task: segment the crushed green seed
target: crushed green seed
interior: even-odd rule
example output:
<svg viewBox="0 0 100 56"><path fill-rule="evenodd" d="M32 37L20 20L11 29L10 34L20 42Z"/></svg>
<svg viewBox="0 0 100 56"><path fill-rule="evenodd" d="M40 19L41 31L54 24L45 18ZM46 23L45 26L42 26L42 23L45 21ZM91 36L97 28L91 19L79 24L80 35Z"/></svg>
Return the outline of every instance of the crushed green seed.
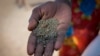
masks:
<svg viewBox="0 0 100 56"><path fill-rule="evenodd" d="M55 42L57 35L57 30L56 30L58 25L58 21L56 19L52 18L45 20L40 20L38 25L34 31L33 29L33 31L37 38L37 43L43 43L44 47L45 47L50 40L54 40Z"/></svg>

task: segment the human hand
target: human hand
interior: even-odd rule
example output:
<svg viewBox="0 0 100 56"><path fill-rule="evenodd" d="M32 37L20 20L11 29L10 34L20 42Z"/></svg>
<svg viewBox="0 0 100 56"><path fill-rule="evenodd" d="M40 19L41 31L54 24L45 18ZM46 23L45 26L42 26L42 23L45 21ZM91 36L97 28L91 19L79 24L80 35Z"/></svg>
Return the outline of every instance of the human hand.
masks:
<svg viewBox="0 0 100 56"><path fill-rule="evenodd" d="M55 18L58 20L59 24L57 28L58 36L57 35L57 40L55 41L50 41L44 49L44 47L42 43L36 44L36 38L33 33L34 32L31 32L30 36L29 37L27 48L27 51L29 55L32 55L34 52L34 56L44 56L42 55L47 56L52 56L54 50L58 50L61 46L63 42L65 35L66 30L68 27L71 20L71 11L70 7L66 4L61 2L62 3L58 2L48 2L40 6L35 8L32 13L31 17L29 21L29 26L28 27L29 31L32 31L33 31L38 24L38 21L42 19Z"/></svg>

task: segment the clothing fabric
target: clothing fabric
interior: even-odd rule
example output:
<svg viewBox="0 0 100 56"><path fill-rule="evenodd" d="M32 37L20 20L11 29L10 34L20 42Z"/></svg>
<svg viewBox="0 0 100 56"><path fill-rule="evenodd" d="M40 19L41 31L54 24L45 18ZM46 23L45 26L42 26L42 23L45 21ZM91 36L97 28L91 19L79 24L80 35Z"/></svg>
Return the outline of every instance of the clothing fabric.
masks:
<svg viewBox="0 0 100 56"><path fill-rule="evenodd" d="M83 53L82 56L100 56L100 35L98 35L89 45Z"/></svg>
<svg viewBox="0 0 100 56"><path fill-rule="evenodd" d="M92 1L86 0L82 0L81 4L80 5L80 9L84 14L88 16L92 14L95 8L96 4L95 0L90 0Z"/></svg>
<svg viewBox="0 0 100 56"><path fill-rule="evenodd" d="M86 48L90 43L91 41L95 39L98 34L99 30L100 16L100 4L99 6L97 2L94 3L93 1L94 1L96 0L92 0L92 3L91 1L87 0L89 1L86 0L85 2L82 0L72 0L72 19L73 25L72 26L73 30L73 34L69 36L69 39L68 37L66 38L65 39L64 45L63 43L61 50L60 49L60 53L59 56L81 56L81 55ZM93 6L93 7L89 5L90 7L89 9L87 5L83 5L85 4L83 3L88 4L92 4ZM84 7L86 6L86 8ZM73 47L74 45L74 49Z"/></svg>

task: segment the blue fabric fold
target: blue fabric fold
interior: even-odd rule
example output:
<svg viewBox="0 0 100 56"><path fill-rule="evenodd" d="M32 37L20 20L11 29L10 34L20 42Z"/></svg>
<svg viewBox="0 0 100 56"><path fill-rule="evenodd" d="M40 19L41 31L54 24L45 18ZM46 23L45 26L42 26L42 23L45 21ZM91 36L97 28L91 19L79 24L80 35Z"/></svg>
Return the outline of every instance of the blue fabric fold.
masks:
<svg viewBox="0 0 100 56"><path fill-rule="evenodd" d="M71 25L66 31L66 36L69 37L73 34L73 27Z"/></svg>
<svg viewBox="0 0 100 56"><path fill-rule="evenodd" d="M82 0L82 2L80 4L80 10L87 16L91 15L93 12L95 8L96 4L95 0Z"/></svg>

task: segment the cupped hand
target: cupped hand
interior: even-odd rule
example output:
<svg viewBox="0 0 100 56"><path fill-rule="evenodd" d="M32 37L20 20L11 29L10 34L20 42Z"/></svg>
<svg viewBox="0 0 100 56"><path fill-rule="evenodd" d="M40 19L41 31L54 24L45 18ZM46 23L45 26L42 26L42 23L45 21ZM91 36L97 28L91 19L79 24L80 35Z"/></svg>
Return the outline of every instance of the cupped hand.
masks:
<svg viewBox="0 0 100 56"><path fill-rule="evenodd" d="M46 3L35 8L32 12L32 14L29 21L28 30L31 31L32 31L29 37L27 48L27 51L29 55L33 55L34 53L34 56L44 56L42 55L47 56L52 56L54 50L58 50L61 46L63 42L65 35L65 33L70 23L71 19L71 8L66 4L62 2L46 2ZM38 21L42 19L48 19L49 18L56 18L58 20L59 24L57 28L57 34L58 32L57 40L56 41L52 41L52 40L47 44L45 48L44 49L43 43L41 43L37 44L36 42L36 38L34 34L33 35L33 31L38 24Z"/></svg>

